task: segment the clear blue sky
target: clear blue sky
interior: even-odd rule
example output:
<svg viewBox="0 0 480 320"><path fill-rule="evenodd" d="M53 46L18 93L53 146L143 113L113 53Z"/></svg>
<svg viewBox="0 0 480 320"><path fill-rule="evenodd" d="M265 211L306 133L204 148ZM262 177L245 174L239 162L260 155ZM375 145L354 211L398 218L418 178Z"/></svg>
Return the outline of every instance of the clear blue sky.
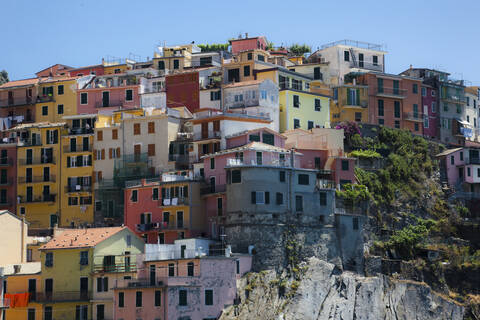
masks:
<svg viewBox="0 0 480 320"><path fill-rule="evenodd" d="M81 66L100 63L102 58L108 55L126 58L131 52L144 58L152 56L155 45L164 41L168 44L225 42L229 38L247 32L251 35L264 35L275 44L307 43L314 49L322 44L341 39L352 39L387 45L386 72L399 73L410 66L438 68L452 73L452 77L465 79L480 85L480 64L478 58L480 51L480 0L399 0L328 1L324 0L302 1L213 1L177 1L71 0L0 0L1 37L0 54L0 68L8 71L12 80L30 77L36 72L55 63L60 63L72 66Z"/></svg>

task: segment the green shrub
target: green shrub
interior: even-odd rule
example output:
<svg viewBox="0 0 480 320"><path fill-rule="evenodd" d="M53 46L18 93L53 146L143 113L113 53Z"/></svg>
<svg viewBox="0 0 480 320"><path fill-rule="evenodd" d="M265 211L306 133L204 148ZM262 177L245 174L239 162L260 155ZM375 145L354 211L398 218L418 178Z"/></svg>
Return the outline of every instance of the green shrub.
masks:
<svg viewBox="0 0 480 320"><path fill-rule="evenodd" d="M379 159L383 157L377 152L373 150L368 149L366 150L356 150L350 153L351 156L354 157L368 159Z"/></svg>

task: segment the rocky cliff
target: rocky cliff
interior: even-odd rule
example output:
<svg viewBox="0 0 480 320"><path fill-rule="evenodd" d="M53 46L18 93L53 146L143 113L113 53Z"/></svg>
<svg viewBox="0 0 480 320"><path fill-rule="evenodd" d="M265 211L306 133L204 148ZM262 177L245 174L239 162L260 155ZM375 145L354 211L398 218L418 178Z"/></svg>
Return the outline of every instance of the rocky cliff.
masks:
<svg viewBox="0 0 480 320"><path fill-rule="evenodd" d="M334 320L387 319L463 319L464 309L463 307L433 292L427 285L411 281L398 281L382 275L373 277L364 277L355 273L339 271L333 264L311 257L308 262L300 264L295 274L278 274L274 271L263 271L259 273L248 274L239 281L239 289L240 305L227 308L220 319L276 319L280 320L295 319L329 319Z"/></svg>

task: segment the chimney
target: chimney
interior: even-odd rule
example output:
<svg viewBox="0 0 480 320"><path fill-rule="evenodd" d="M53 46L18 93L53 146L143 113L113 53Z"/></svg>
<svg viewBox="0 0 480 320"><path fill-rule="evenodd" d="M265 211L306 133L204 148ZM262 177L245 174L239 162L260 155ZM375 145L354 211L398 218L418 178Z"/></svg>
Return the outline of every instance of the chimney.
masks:
<svg viewBox="0 0 480 320"><path fill-rule="evenodd" d="M413 65L411 63L410 65L410 70L412 70L413 69Z"/></svg>

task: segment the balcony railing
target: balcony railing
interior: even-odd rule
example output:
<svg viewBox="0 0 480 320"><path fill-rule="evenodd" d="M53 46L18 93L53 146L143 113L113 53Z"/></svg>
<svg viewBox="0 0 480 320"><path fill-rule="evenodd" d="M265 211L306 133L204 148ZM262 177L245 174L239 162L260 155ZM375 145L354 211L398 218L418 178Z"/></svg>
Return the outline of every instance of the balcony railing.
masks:
<svg viewBox="0 0 480 320"><path fill-rule="evenodd" d="M5 308L9 308L10 306L10 299L6 298L2 298L1 300L0 298L0 309Z"/></svg>
<svg viewBox="0 0 480 320"><path fill-rule="evenodd" d="M98 264L94 264L93 268L93 272L102 273L115 273L132 272L136 272L137 270L136 263L124 264L117 263L117 264L110 265Z"/></svg>
<svg viewBox="0 0 480 320"><path fill-rule="evenodd" d="M0 158L0 167L12 166L13 164L13 159L9 157L2 157L4 158Z"/></svg>
<svg viewBox="0 0 480 320"><path fill-rule="evenodd" d="M447 93L446 94L442 93L441 97L442 99L450 102L457 103L466 104L467 102L467 97L466 97L463 95L459 95Z"/></svg>
<svg viewBox="0 0 480 320"><path fill-rule="evenodd" d="M140 288L156 287L177 286L185 286L183 287L192 286L200 286L200 280L198 276L190 276L192 277L184 276L174 276L170 277L166 276L158 276L153 279L144 278L132 279L121 279L115 280L114 285L114 289Z"/></svg>
<svg viewBox="0 0 480 320"><path fill-rule="evenodd" d="M210 131L206 132L194 133L194 139L195 141L207 139L220 139L221 137L221 132L219 131Z"/></svg>
<svg viewBox="0 0 480 320"><path fill-rule="evenodd" d="M36 158L31 158L19 159L19 164L23 166L25 165L29 165L48 164L54 164L57 162L56 161L55 157L34 157Z"/></svg>
<svg viewBox="0 0 480 320"><path fill-rule="evenodd" d="M5 99L1 99L0 102L0 107L9 107L26 105L30 105L35 103L35 100L31 97L27 97L29 96L25 97L21 97Z"/></svg>
<svg viewBox="0 0 480 320"><path fill-rule="evenodd" d="M249 166L263 166L286 167L291 167L290 160L286 159L276 159L264 160L258 161L261 159L251 158L247 158L243 159L237 158L229 158L228 157L226 166L228 167Z"/></svg>
<svg viewBox="0 0 480 320"><path fill-rule="evenodd" d="M376 63L361 61L351 61L350 63L350 67L353 68L358 68L382 72L383 70L383 65Z"/></svg>
<svg viewBox="0 0 480 320"><path fill-rule="evenodd" d="M409 113L404 113L404 119L407 120L412 121L423 122L424 120L424 115L423 113L415 112L407 112Z"/></svg>
<svg viewBox="0 0 480 320"><path fill-rule="evenodd" d="M18 182L19 184L30 183L35 183L52 182L56 182L56 176L51 174L50 176L31 176L33 177L22 176L18 177Z"/></svg>
<svg viewBox="0 0 480 320"><path fill-rule="evenodd" d="M192 140L193 136L193 133L191 132L178 132L177 135L177 141L185 141Z"/></svg>
<svg viewBox="0 0 480 320"><path fill-rule="evenodd" d="M92 297L92 291L54 291L52 292L36 292L31 301L40 302L56 302L77 301L89 301Z"/></svg>
<svg viewBox="0 0 480 320"><path fill-rule="evenodd" d="M184 205L188 205L189 203L188 198L168 198L164 199L159 199L159 206L173 206Z"/></svg>
<svg viewBox="0 0 480 320"><path fill-rule="evenodd" d="M201 188L200 190L200 194L203 195L216 193L225 192L226 190L226 185L224 184L222 185L213 185Z"/></svg>
<svg viewBox="0 0 480 320"><path fill-rule="evenodd" d="M105 102L101 100L96 102L95 103L95 108L115 107L120 107L127 103L133 103L133 99L132 101L125 101L125 99L113 99L115 100L110 99L110 100Z"/></svg>
<svg viewBox="0 0 480 320"><path fill-rule="evenodd" d="M161 230L170 230L181 229L185 228L183 223L179 224L176 224L172 222L151 222L153 223L137 224L136 225L136 230L139 232L143 232Z"/></svg>
<svg viewBox="0 0 480 320"><path fill-rule="evenodd" d="M51 96L37 96L36 101L38 103L54 102L55 100L53 95Z"/></svg>
<svg viewBox="0 0 480 320"><path fill-rule="evenodd" d="M350 107L367 108L368 106L368 101L366 100L360 100L357 104L357 101L352 101L346 98L341 100L341 105L344 107Z"/></svg>
<svg viewBox="0 0 480 320"><path fill-rule="evenodd" d="M466 160L466 164L480 164L480 158L473 158L471 157Z"/></svg>
<svg viewBox="0 0 480 320"><path fill-rule="evenodd" d="M186 258L194 258L203 255L207 254L211 254L210 250L207 248L197 250L193 249L180 250L176 248L169 249L163 249L145 252L144 261L151 261L168 260ZM226 251L222 250L223 254Z"/></svg>
<svg viewBox="0 0 480 320"><path fill-rule="evenodd" d="M73 145L64 146L64 153L68 153L85 152L91 152L92 150L92 145L90 144L86 145L79 144L72 146Z"/></svg>
<svg viewBox="0 0 480 320"><path fill-rule="evenodd" d="M40 139L39 140L25 139L21 139L18 141L18 145L21 146L25 147L36 146L42 146L42 143Z"/></svg>
<svg viewBox="0 0 480 320"><path fill-rule="evenodd" d="M92 190L92 186L88 185L74 185L70 186L66 186L65 188L65 192L69 193L80 192L91 192Z"/></svg>
<svg viewBox="0 0 480 320"><path fill-rule="evenodd" d="M399 98L403 98L406 97L407 91L406 89L395 88L377 87L376 92L377 95L383 96L387 96Z"/></svg>
<svg viewBox="0 0 480 320"><path fill-rule="evenodd" d="M55 202L56 195L54 194L48 194L50 195L36 196L31 198L25 197L20 196L19 203L40 203L51 202Z"/></svg>
<svg viewBox="0 0 480 320"><path fill-rule="evenodd" d="M190 158L189 154L169 154L169 161L175 161L181 163L189 163Z"/></svg>
<svg viewBox="0 0 480 320"><path fill-rule="evenodd" d="M68 134L71 135L77 135L88 134L92 134L94 133L94 129L90 128L70 128Z"/></svg>

